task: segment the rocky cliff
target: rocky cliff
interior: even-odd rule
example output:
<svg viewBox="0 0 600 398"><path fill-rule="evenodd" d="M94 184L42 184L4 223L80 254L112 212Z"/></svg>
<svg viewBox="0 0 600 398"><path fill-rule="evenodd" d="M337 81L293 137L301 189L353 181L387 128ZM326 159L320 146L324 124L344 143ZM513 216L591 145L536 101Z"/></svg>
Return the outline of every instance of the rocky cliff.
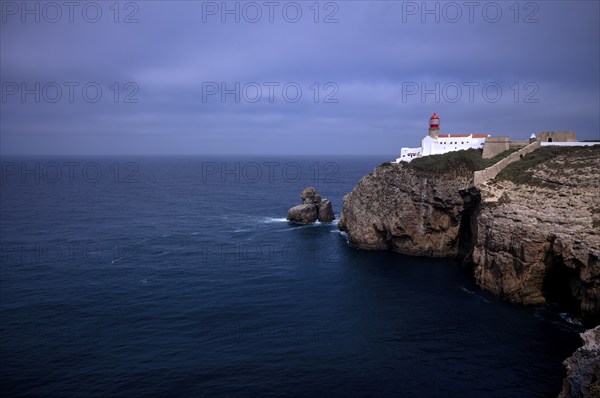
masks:
<svg viewBox="0 0 600 398"><path fill-rule="evenodd" d="M580 348L570 357L564 361L567 371L567 376L563 382L563 389L558 398L593 398L600 397L600 325L581 334L584 345Z"/></svg>
<svg viewBox="0 0 600 398"><path fill-rule="evenodd" d="M555 148L543 148L507 168L494 180L482 188L483 201L476 223L474 245L472 257L475 279L480 286L514 302L532 304L549 302L557 305L561 311L567 311L581 316L590 324L599 324L600 317L600 147L571 149Z"/></svg>
<svg viewBox="0 0 600 398"><path fill-rule="evenodd" d="M600 145L589 148L542 148L507 167L498 177L479 189L474 187L472 168L456 163L442 171L429 172L408 164L384 164L362 179L345 198L338 228L347 232L351 244L361 249L390 250L410 255L441 257L457 257L473 267L475 278L480 286L514 302L532 304L549 302L584 319L589 324L599 324L600 311Z"/></svg>
<svg viewBox="0 0 600 398"><path fill-rule="evenodd" d="M466 209L471 209L475 203L470 193L473 189L471 185L472 174L468 169L461 167L451 170L442 178L431 173L418 171L406 164L387 163L375 169L371 175L363 177L353 191L344 197L343 208L338 225L340 230L347 231L350 243L359 248L375 250L390 250L410 255L440 257L455 257L459 255L462 243L460 237L462 215Z"/></svg>
<svg viewBox="0 0 600 398"><path fill-rule="evenodd" d="M447 161L454 156L465 159L465 155L444 155L441 166L432 155L424 164L435 165L429 172L412 164L384 164L362 179L345 198L338 228L348 232L350 244L363 249L392 250L403 254L442 257L457 257L472 267L477 285L511 301L526 304L550 303L560 311L569 311L588 325L600 325L600 145L586 148L542 148L530 153L507 167L493 180L474 186L473 175L474 164ZM565 361L568 372L560 398L600 397L600 326L581 335L586 344Z"/></svg>

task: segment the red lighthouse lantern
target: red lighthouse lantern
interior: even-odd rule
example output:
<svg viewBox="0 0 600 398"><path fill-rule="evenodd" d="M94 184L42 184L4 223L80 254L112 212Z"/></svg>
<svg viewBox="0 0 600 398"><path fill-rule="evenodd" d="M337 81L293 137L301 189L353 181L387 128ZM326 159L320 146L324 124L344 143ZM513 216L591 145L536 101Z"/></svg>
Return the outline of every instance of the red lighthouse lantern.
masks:
<svg viewBox="0 0 600 398"><path fill-rule="evenodd" d="M437 138L439 135L439 126L440 122L439 118L435 112L431 117L429 123L429 136L433 138Z"/></svg>
<svg viewBox="0 0 600 398"><path fill-rule="evenodd" d="M436 113L435 113L431 116L430 121L430 129L439 129L440 120Z"/></svg>

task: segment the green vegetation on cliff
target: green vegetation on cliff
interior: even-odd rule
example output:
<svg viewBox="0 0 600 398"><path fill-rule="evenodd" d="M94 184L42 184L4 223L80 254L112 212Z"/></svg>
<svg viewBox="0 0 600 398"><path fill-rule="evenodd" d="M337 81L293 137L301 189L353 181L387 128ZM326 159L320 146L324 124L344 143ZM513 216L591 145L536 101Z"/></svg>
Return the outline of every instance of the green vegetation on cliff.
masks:
<svg viewBox="0 0 600 398"><path fill-rule="evenodd" d="M465 169L472 172L484 169L496 163L517 150L515 149L510 149L501 153L490 159L482 159L482 150L478 149L468 149L466 150L455 151L439 155L432 155L426 156L412 160L408 165L415 170L426 173L441 175L457 169Z"/></svg>
<svg viewBox="0 0 600 398"><path fill-rule="evenodd" d="M509 165L498 174L496 180L506 180L521 184L526 184L536 186L549 185L534 177L533 169L540 164L545 163L545 167L552 169L559 170L565 166L565 156L569 163L569 167L582 168L588 166L589 162L585 159L600 157L600 145L576 147L564 147L550 146L540 148L526 155L520 160ZM557 160L558 156L563 160Z"/></svg>

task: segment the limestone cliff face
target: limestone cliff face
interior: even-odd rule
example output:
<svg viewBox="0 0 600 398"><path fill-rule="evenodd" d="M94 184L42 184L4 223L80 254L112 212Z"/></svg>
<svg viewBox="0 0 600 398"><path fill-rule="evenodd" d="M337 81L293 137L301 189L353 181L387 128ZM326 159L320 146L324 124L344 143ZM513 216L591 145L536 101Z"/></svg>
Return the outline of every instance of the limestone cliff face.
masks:
<svg viewBox="0 0 600 398"><path fill-rule="evenodd" d="M406 164L384 164L375 169L373 174L363 177L353 191L344 197L343 208L338 225L341 230L348 232L349 241L355 246L363 249L380 250L391 250L408 255L442 257L457 257L461 248L459 234L463 210L471 204L471 197L468 193L471 186L472 173L464 169L453 170L442 178L417 172Z"/></svg>
<svg viewBox="0 0 600 398"><path fill-rule="evenodd" d="M478 188L473 187L473 173L462 167L451 168L442 174L426 174L407 164L387 164L376 168L372 174L363 178L345 198L338 228L347 231L350 243L358 248L376 250L390 250L409 255L439 257L457 257L473 267L475 279L479 286L513 302L528 304L556 303L559 310L575 314L591 325L600 323L600 145L594 149L570 150L556 149L550 150L540 149L527 156L537 155L538 159L532 167L512 172L519 177L512 180L495 179ZM527 164L527 157L510 166Z"/></svg>
<svg viewBox="0 0 600 398"><path fill-rule="evenodd" d="M527 171L528 177L517 183L508 180L494 181L482 190L483 201L477 221L472 258L475 278L480 286L514 302L532 304L549 302L559 304L562 309L582 316L591 323L598 323L600 311L600 158L597 151L585 151L581 155L559 156L541 163ZM487 201L491 197L499 197L498 201Z"/></svg>
<svg viewBox="0 0 600 398"><path fill-rule="evenodd" d="M564 361L567 371L567 376L563 382L563 388L558 398L591 398L600 396L600 325L581 334L584 345L580 348L570 357Z"/></svg>
<svg viewBox="0 0 600 398"><path fill-rule="evenodd" d="M600 325L600 145L590 149L557 151L540 149L505 169L505 175L474 188L472 173L459 167L437 176L424 174L405 164L387 164L376 168L372 175L364 177L345 198L338 228L348 232L350 243L360 248L390 250L410 255L463 258L465 264L472 265L476 282L483 288L511 301L526 304L548 303L582 318L586 324ZM581 335L586 344L565 361L568 371L560 398L600 396L600 366L599 362L600 326ZM537 161L525 160L536 153Z"/></svg>

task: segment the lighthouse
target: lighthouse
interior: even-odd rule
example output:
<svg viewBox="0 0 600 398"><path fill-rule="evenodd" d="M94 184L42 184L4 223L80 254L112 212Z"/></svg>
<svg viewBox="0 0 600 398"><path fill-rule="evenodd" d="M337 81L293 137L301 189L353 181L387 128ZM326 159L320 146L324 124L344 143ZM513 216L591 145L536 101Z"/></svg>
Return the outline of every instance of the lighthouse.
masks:
<svg viewBox="0 0 600 398"><path fill-rule="evenodd" d="M438 138L439 134L439 128L440 122L439 118L435 112L434 112L429 121L429 136L432 138Z"/></svg>
<svg viewBox="0 0 600 398"><path fill-rule="evenodd" d="M449 152L470 149L482 149L484 143L489 134L440 134L440 120L435 112L429 119L429 130L428 135L421 140L421 147L411 148L405 147L401 148L400 158L396 158L396 162L409 162L413 159L431 155L443 154Z"/></svg>

